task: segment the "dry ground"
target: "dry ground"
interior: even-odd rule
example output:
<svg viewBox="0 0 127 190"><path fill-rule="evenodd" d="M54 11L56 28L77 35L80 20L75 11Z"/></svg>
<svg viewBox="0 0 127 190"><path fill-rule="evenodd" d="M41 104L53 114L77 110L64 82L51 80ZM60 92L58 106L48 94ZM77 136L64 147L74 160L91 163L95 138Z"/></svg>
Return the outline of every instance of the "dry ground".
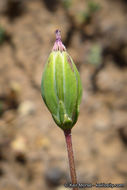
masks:
<svg viewBox="0 0 127 190"><path fill-rule="evenodd" d="M0 190L33 190L66 189L61 185L69 180L69 174L67 154L65 144L64 136L61 130L56 126L42 100L40 92L40 85L43 69L48 56L52 48L55 38L54 32L58 27L62 32L62 38L69 52L77 66L80 72L83 86L83 95L79 118L77 123L73 130L73 142L78 181L85 183L94 183L98 182L103 183L122 183L126 185L127 173L127 37L126 33L127 29L127 2L123 0L101 0L95 1L99 6L98 11L88 12L88 1L75 0L69 5L65 5L66 1L38 1L16 1L18 2L0 0L0 25L5 29L6 33L3 41L0 46Z"/></svg>

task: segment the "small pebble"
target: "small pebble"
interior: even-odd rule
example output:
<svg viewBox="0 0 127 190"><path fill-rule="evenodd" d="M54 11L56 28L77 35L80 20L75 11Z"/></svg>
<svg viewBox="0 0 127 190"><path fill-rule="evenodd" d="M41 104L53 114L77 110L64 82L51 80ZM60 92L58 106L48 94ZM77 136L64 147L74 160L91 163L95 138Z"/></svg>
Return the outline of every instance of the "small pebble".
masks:
<svg viewBox="0 0 127 190"><path fill-rule="evenodd" d="M57 168L50 168L52 169L47 169L47 171L45 173L45 177L46 181L49 186L57 186L61 184L62 180L63 180L65 175L63 171L61 169Z"/></svg>
<svg viewBox="0 0 127 190"><path fill-rule="evenodd" d="M35 109L36 111L34 103L31 101L28 100L23 102L19 105L18 111L21 116L25 116L30 115L34 113L35 113Z"/></svg>
<svg viewBox="0 0 127 190"><path fill-rule="evenodd" d="M11 143L11 147L15 152L19 152L24 153L26 150L26 139L24 137L20 136L16 137Z"/></svg>
<svg viewBox="0 0 127 190"><path fill-rule="evenodd" d="M50 142L48 138L46 137L39 137L41 138L37 138L36 143L37 147L40 148L49 148L50 144Z"/></svg>

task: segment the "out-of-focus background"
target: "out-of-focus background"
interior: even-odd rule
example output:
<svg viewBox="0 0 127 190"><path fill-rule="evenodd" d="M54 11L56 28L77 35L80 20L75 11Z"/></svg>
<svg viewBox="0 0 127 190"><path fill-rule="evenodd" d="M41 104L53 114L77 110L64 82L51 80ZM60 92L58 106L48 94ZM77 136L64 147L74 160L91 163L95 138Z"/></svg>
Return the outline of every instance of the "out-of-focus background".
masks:
<svg viewBox="0 0 127 190"><path fill-rule="evenodd" d="M110 183L115 184L122 183L126 185L127 173L127 0L0 0L0 190L51 190L65 190L63 184L70 180L67 154L63 132L56 126L49 112L43 102L41 97L40 90L41 76L47 59L55 40L55 30L60 28L63 42L72 57L80 73L83 86L83 95L78 122L72 130L73 136L73 142L78 181L84 183Z"/></svg>

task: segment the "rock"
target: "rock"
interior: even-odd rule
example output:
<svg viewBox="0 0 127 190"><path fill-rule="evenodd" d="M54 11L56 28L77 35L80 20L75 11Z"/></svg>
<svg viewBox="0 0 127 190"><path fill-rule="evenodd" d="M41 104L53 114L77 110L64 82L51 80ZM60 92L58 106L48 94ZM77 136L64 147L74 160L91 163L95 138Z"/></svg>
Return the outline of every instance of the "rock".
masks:
<svg viewBox="0 0 127 190"><path fill-rule="evenodd" d="M24 153L25 152L27 148L26 147L26 139L24 137L20 136L16 137L11 143L11 147L15 152L19 152Z"/></svg>
<svg viewBox="0 0 127 190"><path fill-rule="evenodd" d="M30 115L35 113L35 107L34 103L28 100L23 102L19 105L18 111L21 116L25 116Z"/></svg>
<svg viewBox="0 0 127 190"><path fill-rule="evenodd" d="M38 148L48 148L50 146L50 142L48 138L46 137L41 137L36 139L36 144Z"/></svg>
<svg viewBox="0 0 127 190"><path fill-rule="evenodd" d="M21 87L19 83L15 81L11 81L9 86L10 90L11 90L18 94L21 92Z"/></svg>
<svg viewBox="0 0 127 190"><path fill-rule="evenodd" d="M46 181L49 186L59 186L57 185L61 184L62 181L65 175L63 171L61 169L57 168L50 168L52 169L47 169L47 171L45 173L45 177Z"/></svg>

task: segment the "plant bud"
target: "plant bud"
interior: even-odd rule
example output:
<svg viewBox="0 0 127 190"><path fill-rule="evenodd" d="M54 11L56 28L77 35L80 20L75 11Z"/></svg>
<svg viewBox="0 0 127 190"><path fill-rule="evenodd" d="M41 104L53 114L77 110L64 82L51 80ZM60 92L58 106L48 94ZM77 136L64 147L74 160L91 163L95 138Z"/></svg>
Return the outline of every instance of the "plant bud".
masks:
<svg viewBox="0 0 127 190"><path fill-rule="evenodd" d="M49 110L51 113L54 120L59 127L64 130L70 129L73 127L77 120L79 111L79 106L81 101L82 91L82 87L79 73L72 59L68 53L67 52L65 47L62 43L61 39L60 32L58 29L56 32L56 41L50 54L46 64L45 67L44 72L42 77L41 90L42 97Z"/></svg>

